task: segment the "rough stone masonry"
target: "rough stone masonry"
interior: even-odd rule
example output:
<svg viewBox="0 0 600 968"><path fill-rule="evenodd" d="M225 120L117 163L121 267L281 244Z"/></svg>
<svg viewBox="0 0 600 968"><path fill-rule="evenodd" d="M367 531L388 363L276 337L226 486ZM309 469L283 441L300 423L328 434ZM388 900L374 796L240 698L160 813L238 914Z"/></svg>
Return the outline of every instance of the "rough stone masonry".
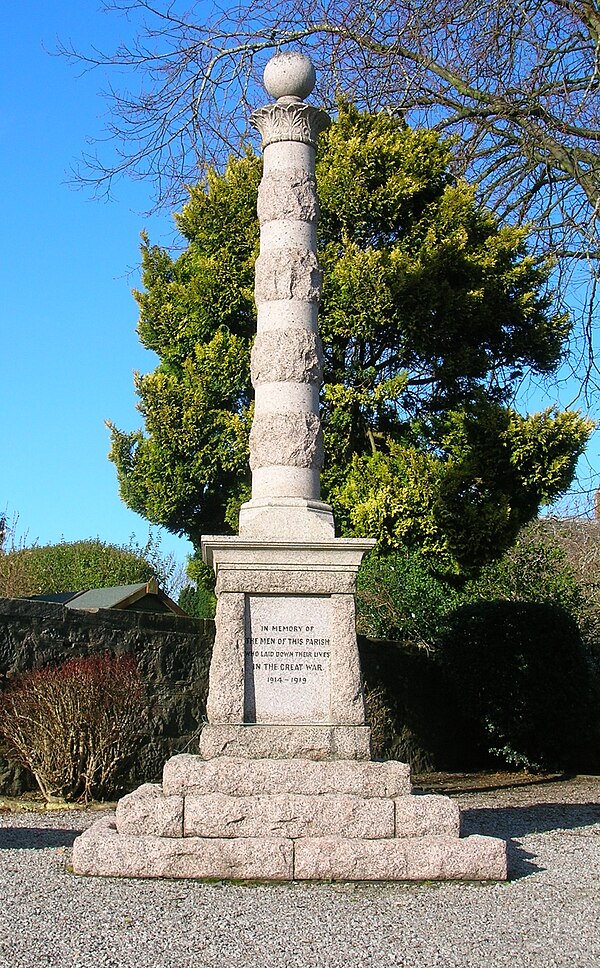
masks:
<svg viewBox="0 0 600 968"><path fill-rule="evenodd" d="M312 63L301 54L277 54L265 67L265 87L275 102L256 111L251 118L263 138L264 172L259 192L260 252L256 267L257 334L252 356L255 414L250 441L253 498L241 508L239 537L206 536L202 554L216 572L216 636L210 671L207 723L201 734L199 755L179 754L165 764L162 784L146 784L120 801L114 821L102 819L74 842L73 866L76 873L116 876L222 878L281 880L337 879L341 880L504 879L507 875L506 843L499 839L477 836L461 838L457 804L442 796L413 796L407 764L372 762L355 631L355 582L362 555L375 544L369 539L336 539L332 511L320 498L322 438L318 411L323 359L317 320L322 279L316 255L317 198L315 180L315 148L318 135L330 122L326 114L304 102L316 83Z"/></svg>

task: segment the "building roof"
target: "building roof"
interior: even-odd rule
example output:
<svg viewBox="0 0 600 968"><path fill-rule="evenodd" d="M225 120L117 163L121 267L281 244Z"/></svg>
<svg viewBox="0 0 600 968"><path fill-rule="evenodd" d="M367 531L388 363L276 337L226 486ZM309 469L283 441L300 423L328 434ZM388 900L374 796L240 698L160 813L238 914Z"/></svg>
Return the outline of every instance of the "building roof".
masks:
<svg viewBox="0 0 600 968"><path fill-rule="evenodd" d="M27 596L32 600L63 604L66 608L90 611L101 609L124 609L163 612L170 612L183 616L187 614L159 588L156 579L152 578L148 582L56 594Z"/></svg>

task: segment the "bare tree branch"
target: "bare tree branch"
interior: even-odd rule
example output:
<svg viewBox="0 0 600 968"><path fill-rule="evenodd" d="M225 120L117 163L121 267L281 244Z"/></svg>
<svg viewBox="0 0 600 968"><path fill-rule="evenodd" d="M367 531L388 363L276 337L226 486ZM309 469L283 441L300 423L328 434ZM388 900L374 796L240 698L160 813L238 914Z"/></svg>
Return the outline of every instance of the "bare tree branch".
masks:
<svg viewBox="0 0 600 968"><path fill-rule="evenodd" d="M77 179L103 193L110 193L116 179L126 174L151 181L157 206L178 204L185 196L185 184L197 181L207 164L221 164L229 152L238 152L248 137L247 116L265 97L259 82L266 59L275 51L289 44L310 54L319 73L318 99L333 111L340 95L356 102L359 107L402 114L410 124L435 126L452 140L456 172L478 182L481 199L502 219L531 224L531 239L538 252L550 255L557 263L556 281L572 312L579 311L579 329L575 331L573 365L579 366L583 393L598 385L593 345L600 246L600 0L302 0L244 0L210 9L195 0L107 0L104 8L125 15L124 28L130 32L114 52L83 52L65 44L60 51L83 69L111 70L114 80L106 93L110 111L106 141L84 157ZM577 310L578 293L584 287L588 295Z"/></svg>

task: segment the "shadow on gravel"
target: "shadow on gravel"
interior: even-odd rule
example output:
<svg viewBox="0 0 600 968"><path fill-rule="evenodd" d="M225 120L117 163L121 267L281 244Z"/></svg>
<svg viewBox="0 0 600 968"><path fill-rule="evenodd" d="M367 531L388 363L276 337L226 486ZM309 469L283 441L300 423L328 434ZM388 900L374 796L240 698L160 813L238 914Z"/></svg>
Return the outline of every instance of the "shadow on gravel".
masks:
<svg viewBox="0 0 600 968"><path fill-rule="evenodd" d="M576 778L576 774L568 773L542 775L536 774L532 775L522 772L498 772L494 773L483 772L474 774L444 773L412 774L414 792L438 793L455 796L475 793L495 793L509 789L524 789L531 788L535 790L544 786L550 786L559 789L562 784L569 784Z"/></svg>
<svg viewBox="0 0 600 968"><path fill-rule="evenodd" d="M507 848L508 868L508 881L518 880L547 869L546 868L534 862L536 855L529 852L522 847L515 841L508 840Z"/></svg>
<svg viewBox="0 0 600 968"><path fill-rule="evenodd" d="M600 823L600 804L595 803L579 804L540 803L532 805L461 809L461 834L465 836L473 833L510 838L518 838L534 833L539 833L562 829L574 829Z"/></svg>
<svg viewBox="0 0 600 968"><path fill-rule="evenodd" d="M72 846L75 839L81 832L80 830L25 827L15 827L13 828L0 828L0 850L57 848Z"/></svg>
<svg viewBox="0 0 600 968"><path fill-rule="evenodd" d="M543 803L534 805L497 808L462 809L461 814L461 836L480 834L499 837L508 840L508 854L509 876L511 880L527 876L545 869L533 863L534 856L514 840L535 833L541 833L557 830L572 830L600 823L600 804L569 804Z"/></svg>

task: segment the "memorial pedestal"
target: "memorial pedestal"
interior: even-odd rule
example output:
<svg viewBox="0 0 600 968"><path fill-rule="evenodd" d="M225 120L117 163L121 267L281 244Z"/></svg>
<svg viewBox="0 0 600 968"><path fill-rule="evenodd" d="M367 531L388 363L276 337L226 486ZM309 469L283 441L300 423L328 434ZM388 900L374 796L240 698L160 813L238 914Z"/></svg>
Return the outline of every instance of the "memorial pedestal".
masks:
<svg viewBox="0 0 600 968"><path fill-rule="evenodd" d="M320 543L256 542L221 537L205 539L205 556L217 571L217 632L210 674L208 721L200 737L200 755L177 755L165 764L162 785L147 784L118 802L115 822L101 820L74 842L73 867L76 873L108 876L222 878L273 880L494 880L507 878L506 842L478 836L461 839L459 809L449 797L412 795L408 765L399 762L371 762L354 622L355 575L363 553L373 542L343 538Z"/></svg>
<svg viewBox="0 0 600 968"><path fill-rule="evenodd" d="M369 759L370 753L358 651L356 642L354 595L357 571L363 555L375 542L362 539L333 539L324 542L272 541L249 541L238 538L208 537L202 540L205 559L216 571L217 616L207 709L209 725L201 738L201 752L207 756L223 753L240 756Z"/></svg>

